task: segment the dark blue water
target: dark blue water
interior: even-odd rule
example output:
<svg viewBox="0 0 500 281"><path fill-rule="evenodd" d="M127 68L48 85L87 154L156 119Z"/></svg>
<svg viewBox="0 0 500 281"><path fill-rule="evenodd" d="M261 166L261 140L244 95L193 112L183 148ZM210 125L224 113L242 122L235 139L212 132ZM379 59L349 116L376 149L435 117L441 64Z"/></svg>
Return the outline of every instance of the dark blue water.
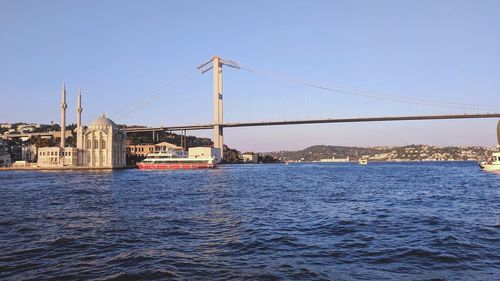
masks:
<svg viewBox="0 0 500 281"><path fill-rule="evenodd" d="M366 166L351 164L231 165L205 171L151 171L125 170L109 172L0 172L0 280L76 279L111 280L215 280L236 279L261 280L429 280L500 280L500 174L483 172L473 163L457 163L371 163Z"/></svg>

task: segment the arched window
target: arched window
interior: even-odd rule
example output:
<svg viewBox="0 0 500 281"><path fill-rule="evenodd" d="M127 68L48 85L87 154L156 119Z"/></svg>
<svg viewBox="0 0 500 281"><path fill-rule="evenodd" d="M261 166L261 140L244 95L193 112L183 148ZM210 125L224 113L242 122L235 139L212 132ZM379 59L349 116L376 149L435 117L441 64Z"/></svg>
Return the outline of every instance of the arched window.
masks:
<svg viewBox="0 0 500 281"><path fill-rule="evenodd" d="M101 149L106 149L106 142L103 138L101 141Z"/></svg>
<svg viewBox="0 0 500 281"><path fill-rule="evenodd" d="M89 138L87 141L87 149L91 149L91 141Z"/></svg>
<svg viewBox="0 0 500 281"><path fill-rule="evenodd" d="M100 147L98 145L99 143L97 139L95 139L94 142L94 149L98 149Z"/></svg>

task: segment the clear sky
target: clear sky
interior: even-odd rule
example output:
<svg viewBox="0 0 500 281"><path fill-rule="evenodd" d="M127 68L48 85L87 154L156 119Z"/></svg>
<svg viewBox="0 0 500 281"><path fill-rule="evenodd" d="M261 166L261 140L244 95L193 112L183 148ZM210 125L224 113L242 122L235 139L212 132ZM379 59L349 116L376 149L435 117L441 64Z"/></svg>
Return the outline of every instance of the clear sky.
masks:
<svg viewBox="0 0 500 281"><path fill-rule="evenodd" d="M76 122L76 89L83 88L83 121L87 124L104 112L118 123L149 125L204 124L212 122L211 72L201 76L195 72L196 66L217 55L258 72L224 68L224 117L226 121L252 121L315 118L459 113L500 112L500 1L421 0L417 1L203 1L47 1L0 0L0 122L59 122L60 91L63 81L68 87L68 122ZM315 144L350 145L401 145L415 143L443 145L496 145L496 120L418 121L384 123L309 125L257 128L234 128L225 130L225 143L240 150L264 151L302 148ZM330 87L346 89L373 94L492 106L488 109L426 106L359 97L324 91L288 82L282 76ZM196 133L210 137L210 131Z"/></svg>

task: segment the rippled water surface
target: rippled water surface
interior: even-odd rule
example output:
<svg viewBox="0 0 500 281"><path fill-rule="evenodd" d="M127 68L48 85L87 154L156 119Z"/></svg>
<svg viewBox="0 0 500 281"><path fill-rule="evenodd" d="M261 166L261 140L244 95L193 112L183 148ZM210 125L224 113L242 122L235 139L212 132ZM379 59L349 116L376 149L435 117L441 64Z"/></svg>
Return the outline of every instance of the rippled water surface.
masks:
<svg viewBox="0 0 500 281"><path fill-rule="evenodd" d="M283 279L290 280L372 280L377 279L408 280L500 280L500 174L481 172L473 162L456 163L371 163L366 166L350 164L230 165L213 170L193 171L154 171L124 170L109 172L36 172L28 171L0 172L0 280L42 279L145 280L179 279L184 280L230 279L271 280Z"/></svg>

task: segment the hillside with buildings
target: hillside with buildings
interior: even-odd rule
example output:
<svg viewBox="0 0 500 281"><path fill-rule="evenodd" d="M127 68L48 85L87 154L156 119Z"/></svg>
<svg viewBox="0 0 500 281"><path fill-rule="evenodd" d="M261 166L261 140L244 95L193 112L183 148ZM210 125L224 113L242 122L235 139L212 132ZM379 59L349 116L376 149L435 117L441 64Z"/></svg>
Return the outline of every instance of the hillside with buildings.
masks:
<svg viewBox="0 0 500 281"><path fill-rule="evenodd" d="M299 151L281 151L268 153L281 161L288 162L301 162L320 161L323 159L344 159L348 158L354 162L361 158L366 158L371 161L476 161L486 159L497 148L487 148L479 146L461 147L441 147L429 145L384 146L370 147L329 146L325 145L315 145Z"/></svg>
<svg viewBox="0 0 500 281"><path fill-rule="evenodd" d="M38 151L42 148L59 146L60 140L60 126L56 124L44 125L46 124L32 124L19 122L14 124L4 123L0 123L0 167L5 166L10 166L17 161L31 163L37 162ZM185 136L170 132L161 131L154 134L148 133L131 133L127 135L126 146L126 159L128 165L133 165L137 162L145 158L147 154L157 151L158 148L171 145L185 148L194 147L210 147L214 144L211 139L192 136ZM243 163L272 162L275 160L268 156L251 153L241 153L240 151L225 146L225 163ZM77 132L76 125L72 124L66 127L66 144L70 146L76 146ZM116 124L117 128L123 129L129 126ZM87 130L88 126L83 126L83 130Z"/></svg>
<svg viewBox="0 0 500 281"><path fill-rule="evenodd" d="M263 153L242 152L225 146L225 163L264 163L280 161L285 162L309 162L314 161L333 162L356 161L361 158L366 158L370 161L474 161L485 160L489 155L498 148L488 148L479 146L459 147L442 147L427 145L388 146L364 147L316 145L297 151L283 151ZM12 124L2 123L0 127L0 166L7 166L16 161L37 162L37 152L39 148L56 146L60 141L60 127L56 124L45 125L41 124L16 123ZM210 138L201 138L193 136L185 136L169 132L156 132L155 134L147 133L131 133L127 135L126 145L127 155L127 164L133 164L143 159L149 153L153 152L159 144L166 143L182 147L208 147L214 145ZM77 137L76 125L72 124L66 127L66 143L71 146L75 146ZM116 125L120 128L127 128L127 125Z"/></svg>

